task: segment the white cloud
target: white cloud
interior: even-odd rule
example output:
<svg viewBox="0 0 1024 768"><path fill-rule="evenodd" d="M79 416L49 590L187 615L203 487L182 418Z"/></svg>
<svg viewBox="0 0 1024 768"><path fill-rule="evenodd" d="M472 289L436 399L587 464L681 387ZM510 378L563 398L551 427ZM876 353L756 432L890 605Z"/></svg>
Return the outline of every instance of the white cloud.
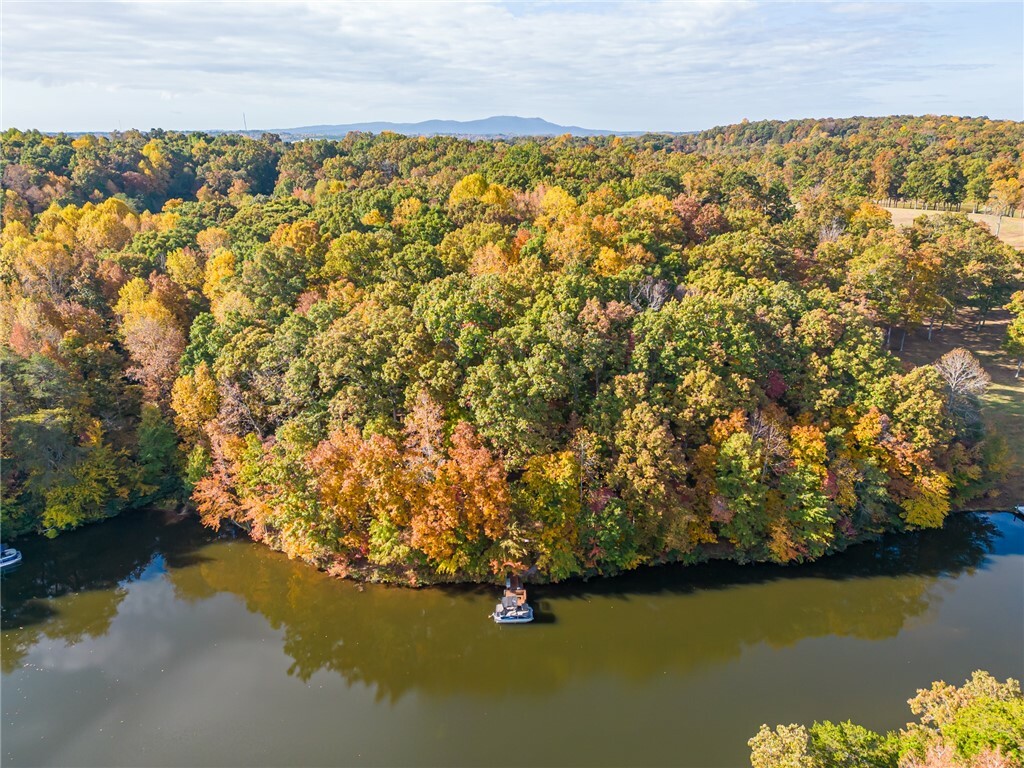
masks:
<svg viewBox="0 0 1024 768"><path fill-rule="evenodd" d="M988 19L975 30L987 34L988 48L974 47L964 7L905 5L901 14L873 3L824 5L738 2L521 3L479 2L4 2L3 8L3 124L68 130L122 127L237 127L245 110L250 126L269 127L379 119L474 118L496 113L538 115L560 122L612 128L688 129L743 117L861 112L982 111L1020 118L1022 110L1007 93L1020 92L1020 29L1001 36ZM979 66L991 85L956 91L937 87L950 65ZM926 83L928 87L875 90L875 84ZM923 92L939 94L933 107L921 101ZM1020 20L1009 6L993 6L998 12ZM1000 92L1002 101L990 106L982 100Z"/></svg>

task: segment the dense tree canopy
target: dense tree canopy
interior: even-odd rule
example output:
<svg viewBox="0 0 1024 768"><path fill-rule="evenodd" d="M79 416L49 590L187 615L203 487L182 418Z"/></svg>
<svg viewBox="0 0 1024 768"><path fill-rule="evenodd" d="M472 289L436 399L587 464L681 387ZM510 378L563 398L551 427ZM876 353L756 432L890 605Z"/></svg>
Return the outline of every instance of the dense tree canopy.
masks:
<svg viewBox="0 0 1024 768"><path fill-rule="evenodd" d="M802 725L781 725L772 730L766 725L749 741L752 768L1018 768L1024 764L1024 702L1019 681L1009 677L1003 684L985 671L977 671L960 687L937 681L928 689L919 689L916 696L908 701L911 710L919 719L900 731L880 734L850 722L816 722L809 728Z"/></svg>
<svg viewBox="0 0 1024 768"><path fill-rule="evenodd" d="M971 394L954 398L942 368L905 369L889 351L914 326L944 320L967 306L983 312L1016 302L1023 284L1021 256L980 227L953 213L900 231L867 197L893 197L911 182L947 191L1017 178L1024 139L1020 124L944 117L748 125L691 136L493 141L355 134L336 142L152 132L74 138L8 130L3 146L4 226L0 241L0 337L2 341L4 529L55 532L160 498L188 494L206 522L236 521L256 538L328 570L406 582L489 578L509 567L535 568L539 579L614 572L647 563L720 557L785 562L813 558L888 528L939 526L950 507L982 486L987 452Z"/></svg>

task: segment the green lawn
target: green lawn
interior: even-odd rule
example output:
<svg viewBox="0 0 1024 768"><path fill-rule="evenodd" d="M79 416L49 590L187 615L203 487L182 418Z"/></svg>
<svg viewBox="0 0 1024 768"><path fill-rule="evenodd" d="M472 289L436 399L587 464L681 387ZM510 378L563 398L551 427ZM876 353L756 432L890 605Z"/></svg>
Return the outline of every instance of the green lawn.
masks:
<svg viewBox="0 0 1024 768"><path fill-rule="evenodd" d="M1000 349L1009 319L1009 312L992 312L988 322L980 329L976 328L972 317L965 313L960 322L934 333L932 341L928 342L926 330L918 330L908 336L904 353L899 356L915 366L933 362L946 352L957 347L965 347L977 356L993 380L984 398L983 416L989 429L1003 434L1014 457L1013 468L1010 474L993 494L973 502L970 506L976 508L1004 508L1024 504L1024 378L1014 379L1015 363Z"/></svg>

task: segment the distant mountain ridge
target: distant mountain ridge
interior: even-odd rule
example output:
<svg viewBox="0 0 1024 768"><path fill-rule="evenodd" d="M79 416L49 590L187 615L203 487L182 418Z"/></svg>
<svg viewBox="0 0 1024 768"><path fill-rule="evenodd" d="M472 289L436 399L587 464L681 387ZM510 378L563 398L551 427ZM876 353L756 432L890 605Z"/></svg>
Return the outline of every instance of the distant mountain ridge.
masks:
<svg viewBox="0 0 1024 768"><path fill-rule="evenodd" d="M412 123L398 123L381 121L346 124L305 126L293 128L277 129L268 132L307 138L340 138L353 131L359 132L380 133L385 131L414 136L431 136L440 135L485 137L498 136L520 137L533 136L555 136L567 134L574 136L642 135L645 131L617 131L558 125L538 117L527 118L515 116L494 116L482 119L465 121L435 119ZM258 134L264 131L246 131L247 134Z"/></svg>

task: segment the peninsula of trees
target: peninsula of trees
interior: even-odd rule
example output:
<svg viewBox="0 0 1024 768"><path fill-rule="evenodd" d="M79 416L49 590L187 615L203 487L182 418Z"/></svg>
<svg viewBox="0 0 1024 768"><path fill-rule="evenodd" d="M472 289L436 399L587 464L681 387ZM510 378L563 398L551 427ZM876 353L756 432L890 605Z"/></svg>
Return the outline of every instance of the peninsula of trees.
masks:
<svg viewBox="0 0 1024 768"><path fill-rule="evenodd" d="M788 562L817 557L883 530L938 526L953 506L984 490L1005 458L1003 445L980 426L977 396L985 384L968 353L954 353L937 365L908 368L892 354L910 328L941 325L959 311L1024 310L1022 254L955 212L898 229L873 201L904 199L1011 214L1020 207L1024 123L933 117L748 123L692 135L491 141L353 134L338 142L157 131L74 137L10 130L2 135L3 229L0 238L0 320L4 532L57 532L164 499L190 500L208 525L234 520L259 540L334 573L408 583L490 579L507 567L532 568L538 580L611 573L650 563L723 557ZM1024 354L1024 321L1017 320L1007 341L1008 354Z"/></svg>

